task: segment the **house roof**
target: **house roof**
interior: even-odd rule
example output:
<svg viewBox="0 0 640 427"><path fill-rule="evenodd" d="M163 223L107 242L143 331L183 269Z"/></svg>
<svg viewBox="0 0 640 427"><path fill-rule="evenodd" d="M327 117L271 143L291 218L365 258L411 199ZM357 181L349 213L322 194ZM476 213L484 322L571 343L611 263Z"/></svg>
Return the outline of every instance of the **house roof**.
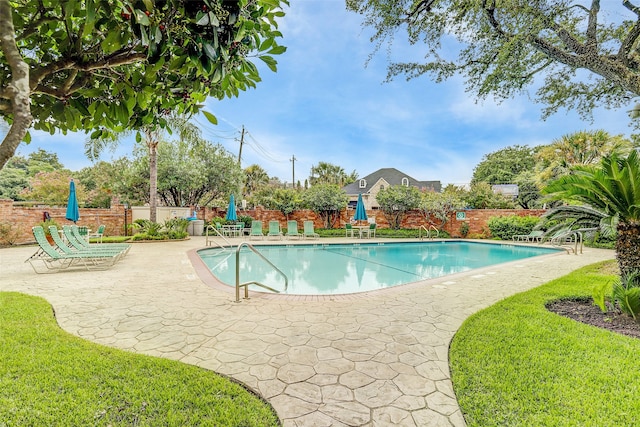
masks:
<svg viewBox="0 0 640 427"><path fill-rule="evenodd" d="M360 193L368 193L373 186L381 179L384 179L390 186L402 185L403 178L407 178L410 186L414 186L420 189L432 190L437 192L441 192L441 185L440 181L420 181L394 168L382 168L364 177L359 178L354 182L343 187L343 190L349 195L356 195ZM364 187L360 187L360 181L364 179L366 184Z"/></svg>

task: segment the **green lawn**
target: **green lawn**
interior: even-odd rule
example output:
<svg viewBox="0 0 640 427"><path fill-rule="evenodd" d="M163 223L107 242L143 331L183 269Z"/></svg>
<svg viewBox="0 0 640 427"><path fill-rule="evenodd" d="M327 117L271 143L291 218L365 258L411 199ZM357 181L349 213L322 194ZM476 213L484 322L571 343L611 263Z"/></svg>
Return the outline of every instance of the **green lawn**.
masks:
<svg viewBox="0 0 640 427"><path fill-rule="evenodd" d="M640 354L640 340L605 331L549 312L545 309L545 302L569 296L590 296L592 288L603 281L613 281L613 261L586 267L538 288L508 298L470 317L456 334L450 348L450 364L455 392L469 426L574 426L615 427L640 425L640 382L638 358Z"/></svg>
<svg viewBox="0 0 640 427"><path fill-rule="evenodd" d="M280 426L279 420L270 406L238 384L207 370L173 361L130 353L94 344L71 335L61 330L55 321L50 305L43 299L16 293L0 293L0 426L181 426L188 425L211 426Z"/></svg>

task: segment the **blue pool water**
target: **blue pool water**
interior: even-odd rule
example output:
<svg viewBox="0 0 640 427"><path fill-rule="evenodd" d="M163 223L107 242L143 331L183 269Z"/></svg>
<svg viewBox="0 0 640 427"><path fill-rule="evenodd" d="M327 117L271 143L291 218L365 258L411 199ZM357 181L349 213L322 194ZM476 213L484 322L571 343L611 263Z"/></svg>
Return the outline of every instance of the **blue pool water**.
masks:
<svg viewBox="0 0 640 427"><path fill-rule="evenodd" d="M345 294L375 290L418 281L555 252L556 249L502 244L445 241L439 242L365 244L350 245L346 244L290 245L254 246L257 250L288 276L287 294L310 295ZM243 248L240 253L240 282L256 281L278 290L284 289L284 279L267 263L247 248ZM216 247L198 251L199 256L220 281L231 286L235 286L236 262L236 249L224 251Z"/></svg>

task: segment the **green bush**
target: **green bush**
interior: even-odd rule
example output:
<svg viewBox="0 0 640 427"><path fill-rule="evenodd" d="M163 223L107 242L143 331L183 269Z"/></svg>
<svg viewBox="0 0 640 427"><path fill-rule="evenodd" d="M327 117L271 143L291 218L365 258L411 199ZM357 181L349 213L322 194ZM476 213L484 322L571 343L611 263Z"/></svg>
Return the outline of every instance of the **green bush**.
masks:
<svg viewBox="0 0 640 427"><path fill-rule="evenodd" d="M493 238L504 240L509 240L516 235L525 235L530 233L539 222L541 218L534 216L503 216L501 217L492 217L488 220L487 225Z"/></svg>
<svg viewBox="0 0 640 427"><path fill-rule="evenodd" d="M253 220L254 219L250 216L239 216L237 222L241 222L244 223L244 227L246 228L250 228Z"/></svg>

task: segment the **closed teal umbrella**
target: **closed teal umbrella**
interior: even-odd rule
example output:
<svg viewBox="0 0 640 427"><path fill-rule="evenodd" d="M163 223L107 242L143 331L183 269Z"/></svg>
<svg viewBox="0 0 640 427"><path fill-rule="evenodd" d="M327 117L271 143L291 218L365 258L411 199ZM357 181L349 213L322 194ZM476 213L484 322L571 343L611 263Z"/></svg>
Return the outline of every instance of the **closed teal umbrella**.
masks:
<svg viewBox="0 0 640 427"><path fill-rule="evenodd" d="M234 195L231 195L229 204L226 216L226 219L232 221L237 221L237 215L235 205Z"/></svg>
<svg viewBox="0 0 640 427"><path fill-rule="evenodd" d="M76 223L80 217L79 210L78 202L77 201L75 185L73 179L71 179L70 184L69 196L68 200L66 213L65 218Z"/></svg>
<svg viewBox="0 0 640 427"><path fill-rule="evenodd" d="M366 211L361 194L359 194L357 203L356 207L356 211L354 216L354 220L359 221L365 221L368 219Z"/></svg>

